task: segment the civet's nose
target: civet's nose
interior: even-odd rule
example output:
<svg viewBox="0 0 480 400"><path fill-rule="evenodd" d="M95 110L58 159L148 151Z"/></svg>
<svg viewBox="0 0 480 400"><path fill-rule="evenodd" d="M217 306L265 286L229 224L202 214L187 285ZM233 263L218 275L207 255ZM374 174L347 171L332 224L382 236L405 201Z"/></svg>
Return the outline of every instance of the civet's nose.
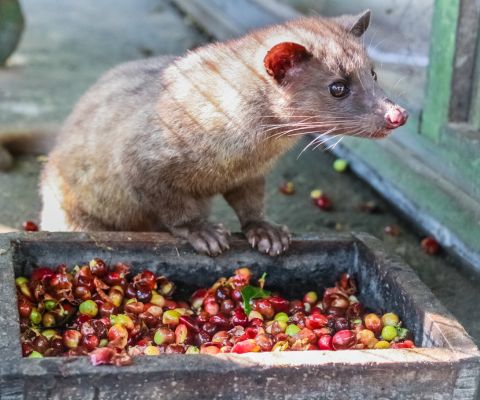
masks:
<svg viewBox="0 0 480 400"><path fill-rule="evenodd" d="M408 118L408 114L406 110L401 107L397 106L390 108L385 115L386 127L389 129L394 129L399 127L405 124Z"/></svg>

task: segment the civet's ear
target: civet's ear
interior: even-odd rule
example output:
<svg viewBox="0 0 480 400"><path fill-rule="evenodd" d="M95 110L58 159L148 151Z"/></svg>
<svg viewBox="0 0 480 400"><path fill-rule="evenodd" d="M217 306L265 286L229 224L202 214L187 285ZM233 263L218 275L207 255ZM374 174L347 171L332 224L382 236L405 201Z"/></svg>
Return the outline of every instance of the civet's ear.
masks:
<svg viewBox="0 0 480 400"><path fill-rule="evenodd" d="M291 42L282 42L272 47L267 53L264 59L264 65L268 74L274 78L278 83L282 83L289 70L307 60L312 56L305 47L299 44Z"/></svg>
<svg viewBox="0 0 480 400"><path fill-rule="evenodd" d="M365 32L368 28L370 23L371 13L368 9L355 16L352 16L346 20L350 20L350 24L347 28L351 34L357 37L361 37Z"/></svg>

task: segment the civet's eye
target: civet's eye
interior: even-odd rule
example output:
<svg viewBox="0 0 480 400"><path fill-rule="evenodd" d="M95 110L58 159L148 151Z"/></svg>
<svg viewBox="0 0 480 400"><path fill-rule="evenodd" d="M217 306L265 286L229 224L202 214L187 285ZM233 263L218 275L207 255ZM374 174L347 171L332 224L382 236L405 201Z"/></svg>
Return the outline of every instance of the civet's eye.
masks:
<svg viewBox="0 0 480 400"><path fill-rule="evenodd" d="M332 96L338 98L342 98L349 94L349 89L345 82L339 81L338 81L329 85L329 91Z"/></svg>
<svg viewBox="0 0 480 400"><path fill-rule="evenodd" d="M377 75L376 73L372 68L371 72L372 76L375 81L377 81Z"/></svg>

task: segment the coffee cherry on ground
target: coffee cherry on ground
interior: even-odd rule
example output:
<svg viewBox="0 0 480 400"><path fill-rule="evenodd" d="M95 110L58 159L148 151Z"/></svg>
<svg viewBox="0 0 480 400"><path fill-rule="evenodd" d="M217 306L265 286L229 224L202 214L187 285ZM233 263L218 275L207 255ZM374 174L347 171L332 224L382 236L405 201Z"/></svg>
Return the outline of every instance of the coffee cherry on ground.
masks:
<svg viewBox="0 0 480 400"><path fill-rule="evenodd" d="M282 183L279 187L279 191L283 194L287 195L291 195L295 193L295 186L293 182L289 181Z"/></svg>
<svg viewBox="0 0 480 400"><path fill-rule="evenodd" d="M325 195L321 195L321 196L315 199L314 200L314 204L319 208L325 211L328 211L332 209L332 203L329 197Z"/></svg>
<svg viewBox="0 0 480 400"><path fill-rule="evenodd" d="M28 220L23 223L23 230L27 232L35 232L39 230L38 226L32 221Z"/></svg>
<svg viewBox="0 0 480 400"><path fill-rule="evenodd" d="M369 214L378 214L382 212L382 210L376 202L372 201L367 201L360 204L359 209L362 212Z"/></svg>
<svg viewBox="0 0 480 400"><path fill-rule="evenodd" d="M384 233L391 236L395 237L400 235L400 228L396 225L386 225L384 229Z"/></svg>
<svg viewBox="0 0 480 400"><path fill-rule="evenodd" d="M315 200L321 197L323 193L322 192L320 189L315 189L310 192L310 198L313 200Z"/></svg>
<svg viewBox="0 0 480 400"><path fill-rule="evenodd" d="M348 162L345 160L342 159L338 159L334 161L333 165L333 169L337 172L341 173L346 171L348 167Z"/></svg>
<svg viewBox="0 0 480 400"><path fill-rule="evenodd" d="M43 358L43 355L40 353L36 351L32 351L28 356L30 358Z"/></svg>
<svg viewBox="0 0 480 400"><path fill-rule="evenodd" d="M424 252L429 255L433 255L437 254L440 250L440 246L436 239L432 237L425 237L421 242L421 247Z"/></svg>

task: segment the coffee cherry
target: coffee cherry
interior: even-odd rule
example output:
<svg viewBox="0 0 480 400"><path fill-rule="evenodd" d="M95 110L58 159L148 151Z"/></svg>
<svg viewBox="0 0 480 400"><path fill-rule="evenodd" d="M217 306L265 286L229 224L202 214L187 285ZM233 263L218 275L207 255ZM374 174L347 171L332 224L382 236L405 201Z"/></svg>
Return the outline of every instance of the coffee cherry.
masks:
<svg viewBox="0 0 480 400"><path fill-rule="evenodd" d="M110 346L117 348L123 348L127 345L128 337L128 333L127 329L123 326L119 324L113 324L108 331L107 337L110 343Z"/></svg>
<svg viewBox="0 0 480 400"><path fill-rule="evenodd" d="M434 255L438 253L440 249L440 247L438 243L435 238L431 237L425 237L421 242L421 247L424 252L429 255Z"/></svg>
<svg viewBox="0 0 480 400"><path fill-rule="evenodd" d="M31 322L36 325L40 324L42 320L42 315L35 307L31 310L29 317Z"/></svg>
<svg viewBox="0 0 480 400"><path fill-rule="evenodd" d="M298 326L294 324L289 324L291 325L288 325L285 331L285 333L289 336L295 336L299 331L300 333L301 328Z"/></svg>
<svg viewBox="0 0 480 400"><path fill-rule="evenodd" d="M323 193L322 192L320 189L315 189L310 192L310 198L313 200L315 200L321 197Z"/></svg>
<svg viewBox="0 0 480 400"><path fill-rule="evenodd" d="M174 310L168 310L163 313L162 323L166 325L174 326L178 325L181 315L178 311Z"/></svg>
<svg viewBox="0 0 480 400"><path fill-rule="evenodd" d="M66 330L63 335L63 343L66 347L70 349L74 349L78 347L81 339L82 337L81 333L75 330Z"/></svg>
<svg viewBox="0 0 480 400"><path fill-rule="evenodd" d="M244 311L240 308L235 310L233 316L231 317L231 321L232 325L236 326L237 325L245 327L248 325L248 318Z"/></svg>
<svg viewBox="0 0 480 400"><path fill-rule="evenodd" d="M186 350L185 354L198 354L200 353L200 349L196 346L188 346Z"/></svg>
<svg viewBox="0 0 480 400"><path fill-rule="evenodd" d="M35 232L39 230L38 226L32 221L26 221L23 223L23 227L24 231L29 232Z"/></svg>
<svg viewBox="0 0 480 400"><path fill-rule="evenodd" d="M333 350L332 341L332 336L328 335L321 335L317 343L319 350Z"/></svg>
<svg viewBox="0 0 480 400"><path fill-rule="evenodd" d="M342 159L338 159L334 161L333 165L333 169L337 172L341 173L346 171L348 167L348 162L345 160Z"/></svg>
<svg viewBox="0 0 480 400"><path fill-rule="evenodd" d="M55 326L56 323L55 316L51 313L48 312L44 314L42 318L42 324L43 326L48 328L49 327Z"/></svg>
<svg viewBox="0 0 480 400"><path fill-rule="evenodd" d="M386 349L390 348L390 343L388 341L382 340L380 341L379 341L374 345L374 349Z"/></svg>
<svg viewBox="0 0 480 400"><path fill-rule="evenodd" d="M316 292L312 291L310 291L304 295L303 302L306 303L313 305L314 304L318 301L318 296Z"/></svg>
<svg viewBox="0 0 480 400"><path fill-rule="evenodd" d="M160 307L163 307L165 304L165 298L157 292L156 291L152 291L151 293L151 297L150 301L151 303Z"/></svg>
<svg viewBox="0 0 480 400"><path fill-rule="evenodd" d="M152 345L148 345L144 350L144 354L149 356L153 356L160 355L160 351L158 347Z"/></svg>
<svg viewBox="0 0 480 400"><path fill-rule="evenodd" d="M334 350L343 350L351 348L356 344L356 336L354 332L350 330L341 330L341 331L336 332L332 339L332 346Z"/></svg>
<svg viewBox="0 0 480 400"><path fill-rule="evenodd" d="M395 237L400 235L400 228L396 225L386 225L384 229L384 233L390 236L391 236Z"/></svg>
<svg viewBox="0 0 480 400"><path fill-rule="evenodd" d="M364 320L365 327L375 333L375 335L379 335L381 331L382 327L382 323L380 318L376 314L372 313L365 315Z"/></svg>
<svg viewBox="0 0 480 400"><path fill-rule="evenodd" d="M385 326L397 326L399 323L399 317L394 313L385 313L381 318L382 324Z"/></svg>
<svg viewBox="0 0 480 400"><path fill-rule="evenodd" d="M255 302L255 309L263 316L268 319L270 319L274 316L275 312L275 311L272 305L268 299L261 299Z"/></svg>
<svg viewBox="0 0 480 400"><path fill-rule="evenodd" d="M325 195L321 195L321 196L315 199L314 200L314 204L319 208L325 211L328 211L332 209L332 203L329 197Z"/></svg>
<svg viewBox="0 0 480 400"><path fill-rule="evenodd" d="M100 341L98 337L95 335L87 335L89 336L84 336L82 340L82 344L87 348L87 350L91 351L98 347Z"/></svg>
<svg viewBox="0 0 480 400"><path fill-rule="evenodd" d="M283 194L287 195L291 195L295 193L295 186L293 182L290 181L282 183L279 187L279 191Z"/></svg>
<svg viewBox="0 0 480 400"><path fill-rule="evenodd" d="M74 288L74 296L82 300L87 300L91 299L91 293L89 289L85 286L78 286Z"/></svg>
<svg viewBox="0 0 480 400"><path fill-rule="evenodd" d="M36 351L32 351L28 356L28 358L43 358L43 355L40 353Z"/></svg>
<svg viewBox="0 0 480 400"><path fill-rule="evenodd" d="M100 278L106 275L107 271L107 267L105 263L102 259L98 258L95 258L90 261L89 265L90 271L91 269L92 274Z"/></svg>
<svg viewBox="0 0 480 400"><path fill-rule="evenodd" d="M243 353L252 352L259 352L261 349L259 345L252 339L249 339L242 341L235 344L232 349L232 353L243 354Z"/></svg>
<svg viewBox="0 0 480 400"><path fill-rule="evenodd" d="M287 314L284 312L280 312L276 314L274 318L275 321L279 321L288 322L289 318Z"/></svg>
<svg viewBox="0 0 480 400"><path fill-rule="evenodd" d="M155 333L153 339L156 345L169 344L174 343L176 339L176 335L175 334L172 330L166 327L160 327Z"/></svg>
<svg viewBox="0 0 480 400"><path fill-rule="evenodd" d="M382 330L381 335L382 339L388 341L392 341L397 335L397 329L393 326L384 326Z"/></svg>
<svg viewBox="0 0 480 400"><path fill-rule="evenodd" d="M97 315L98 311L98 307L96 303L92 300L87 300L82 302L79 306L79 310L80 314L88 315L89 316L94 317Z"/></svg>

